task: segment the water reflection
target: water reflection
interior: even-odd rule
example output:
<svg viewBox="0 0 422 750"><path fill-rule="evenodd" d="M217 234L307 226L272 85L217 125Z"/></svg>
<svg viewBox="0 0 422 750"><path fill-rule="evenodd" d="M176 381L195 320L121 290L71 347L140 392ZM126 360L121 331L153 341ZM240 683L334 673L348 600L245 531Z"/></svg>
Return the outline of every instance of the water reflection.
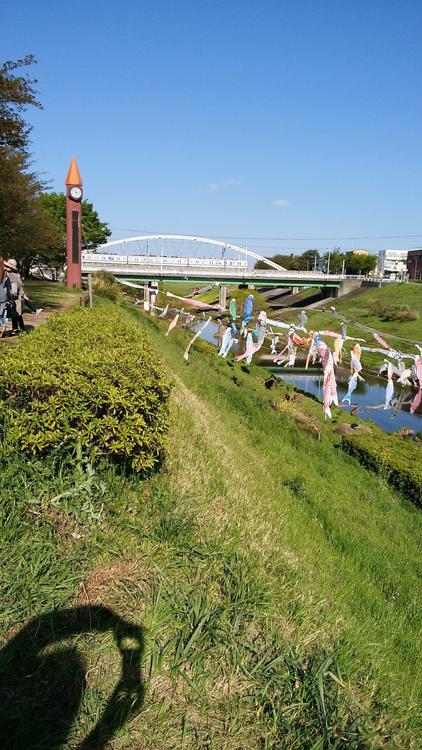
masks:
<svg viewBox="0 0 422 750"><path fill-rule="evenodd" d="M402 386L391 380L383 382L366 374L365 382L358 381L352 395L351 405L344 403L340 406L350 413L355 414L364 419L370 419L387 432L393 432L404 427L412 429L416 432L422 430L422 415L421 392L414 389ZM322 401L323 395L323 375L299 375L283 373L277 376L303 391L312 394ZM337 376L337 388L340 401L348 395L348 380L346 376Z"/></svg>
<svg viewBox="0 0 422 750"><path fill-rule="evenodd" d="M395 380L385 380L365 374L365 381L363 382L357 378L350 390L350 380L345 370L344 374L336 374L338 396L342 408L349 412L374 422L384 430L388 432L393 432L404 427L412 429L416 432L422 430L422 391L402 385ZM284 370L276 375L301 390L316 396L319 400L323 401L323 374L289 374ZM227 326L220 322L212 321L203 332L202 338L221 350ZM230 355L238 353L246 347L243 339L230 348ZM203 322L200 319L192 329L195 333ZM345 403L350 396L350 404ZM236 339L241 338L237 332ZM256 363L259 364L258 356Z"/></svg>

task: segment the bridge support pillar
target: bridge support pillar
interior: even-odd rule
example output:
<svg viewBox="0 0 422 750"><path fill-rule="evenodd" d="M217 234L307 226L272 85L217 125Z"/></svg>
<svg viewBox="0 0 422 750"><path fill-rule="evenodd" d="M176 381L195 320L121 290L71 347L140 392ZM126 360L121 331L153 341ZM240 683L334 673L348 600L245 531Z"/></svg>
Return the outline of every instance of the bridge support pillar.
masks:
<svg viewBox="0 0 422 750"><path fill-rule="evenodd" d="M156 313L154 306L156 305L158 290L158 283L156 282L150 282L149 289L149 297L150 313L153 317Z"/></svg>
<svg viewBox="0 0 422 750"><path fill-rule="evenodd" d="M222 309L226 309L227 299L227 295L228 287L223 285L221 285L219 289L219 304Z"/></svg>
<svg viewBox="0 0 422 750"><path fill-rule="evenodd" d="M143 305L145 313L146 312L150 312L150 292L149 285L145 283L144 288L144 300Z"/></svg>

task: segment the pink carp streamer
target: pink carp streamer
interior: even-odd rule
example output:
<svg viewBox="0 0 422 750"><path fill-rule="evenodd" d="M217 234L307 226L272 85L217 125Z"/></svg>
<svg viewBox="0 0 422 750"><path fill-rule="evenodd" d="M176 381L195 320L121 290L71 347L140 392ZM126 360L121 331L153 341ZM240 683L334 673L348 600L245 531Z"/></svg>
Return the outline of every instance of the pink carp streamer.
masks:
<svg viewBox="0 0 422 750"><path fill-rule="evenodd" d="M334 348L333 359L336 366L342 363L342 350L345 339L341 335L337 335L334 341Z"/></svg>
<svg viewBox="0 0 422 750"><path fill-rule="evenodd" d="M328 329L324 329L324 330L319 331L320 335L328 336L333 338L342 337L344 341L345 340L350 340L361 342L365 342L365 339L353 337L351 336L343 336L340 334L335 332Z"/></svg>
<svg viewBox="0 0 422 750"><path fill-rule="evenodd" d="M386 349L389 350L391 349L390 345L378 334L377 333L373 333L373 335L376 341L380 344Z"/></svg>
<svg viewBox="0 0 422 750"><path fill-rule="evenodd" d="M191 306L201 310L214 310L220 312L222 308L218 305L214 305L205 303L201 301L189 298L181 297L170 292L166 292L166 296L176 299L183 302L183 303Z"/></svg>
<svg viewBox="0 0 422 750"><path fill-rule="evenodd" d="M415 356L415 366L417 377L419 384L419 389L410 407L410 413L415 413L421 403L422 399L422 356Z"/></svg>
<svg viewBox="0 0 422 750"><path fill-rule="evenodd" d="M324 373L323 388L323 404L324 418L330 418L332 417L330 408L331 404L338 406L337 388L334 371L334 364L332 355L325 342L320 341L317 347L317 352L320 358Z"/></svg>
<svg viewBox="0 0 422 750"><path fill-rule="evenodd" d="M266 331L265 327L261 327L263 328L259 331L257 342L252 344L248 345L244 353L235 357L235 361L240 361L244 359L248 359L252 360L253 355L262 348L265 339Z"/></svg>

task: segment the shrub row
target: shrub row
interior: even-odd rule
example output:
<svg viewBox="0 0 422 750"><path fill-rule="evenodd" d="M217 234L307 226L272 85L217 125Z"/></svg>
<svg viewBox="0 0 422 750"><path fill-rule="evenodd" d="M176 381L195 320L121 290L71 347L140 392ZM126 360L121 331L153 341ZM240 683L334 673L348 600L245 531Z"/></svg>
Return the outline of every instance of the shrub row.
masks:
<svg viewBox="0 0 422 750"><path fill-rule="evenodd" d="M73 450L79 442L85 453L94 456L105 455L116 461L128 463L135 471L150 470L159 459L167 431L170 383L143 333L117 310L101 309L79 309L56 316L28 336L20 339L16 346L2 354L0 365L0 431L6 451L20 450L28 454L41 455L57 449Z"/></svg>
<svg viewBox="0 0 422 750"><path fill-rule="evenodd" d="M363 466L383 476L398 492L418 506L422 507L422 448L420 442L412 442L393 435L387 436L383 433L378 434L374 429L369 432L361 432L354 435L343 435L342 440L342 447L347 453L356 457Z"/></svg>

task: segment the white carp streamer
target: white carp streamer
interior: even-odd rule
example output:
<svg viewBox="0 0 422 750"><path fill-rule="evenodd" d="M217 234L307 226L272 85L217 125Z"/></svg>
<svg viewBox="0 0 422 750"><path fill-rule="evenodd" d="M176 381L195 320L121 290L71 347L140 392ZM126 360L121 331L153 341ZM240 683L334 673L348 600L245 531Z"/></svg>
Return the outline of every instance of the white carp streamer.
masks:
<svg viewBox="0 0 422 750"><path fill-rule="evenodd" d="M207 326L208 326L212 319L210 316L207 321L204 323L193 337L186 348L184 352L183 357L186 361L188 361L189 353L191 347L195 340L200 337Z"/></svg>

